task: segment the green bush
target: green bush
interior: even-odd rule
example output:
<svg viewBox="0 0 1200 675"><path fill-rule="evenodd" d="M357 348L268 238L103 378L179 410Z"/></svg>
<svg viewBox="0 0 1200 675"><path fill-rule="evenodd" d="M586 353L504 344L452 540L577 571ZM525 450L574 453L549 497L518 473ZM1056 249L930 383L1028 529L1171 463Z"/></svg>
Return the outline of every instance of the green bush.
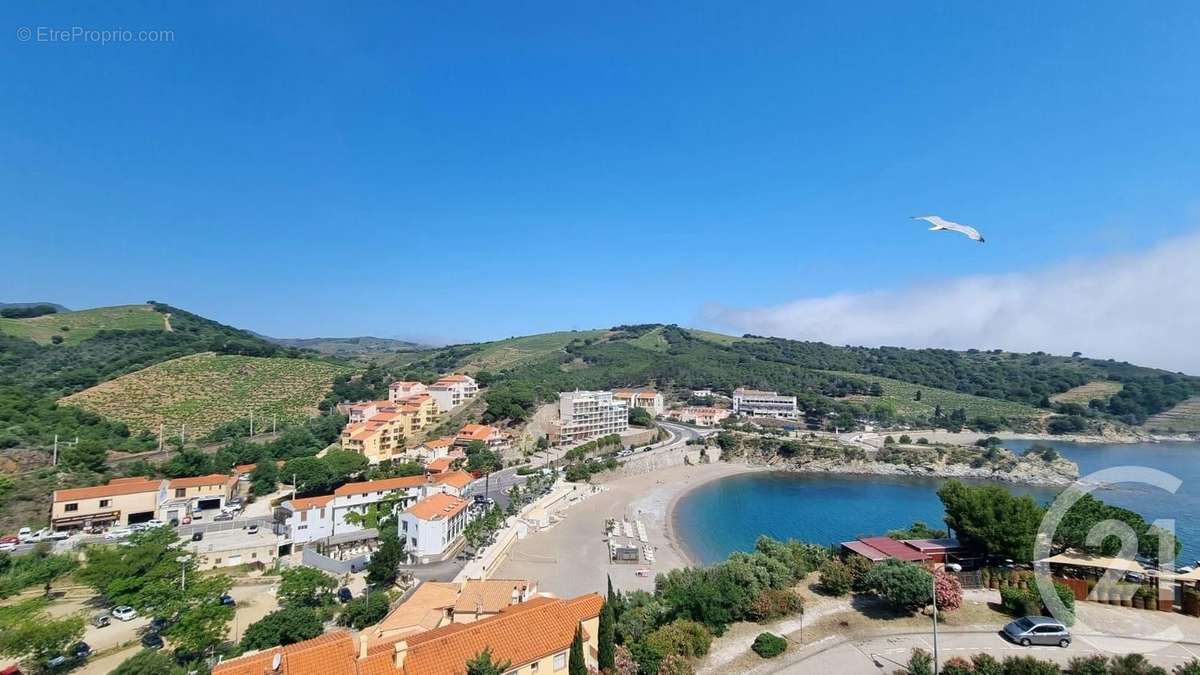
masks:
<svg viewBox="0 0 1200 675"><path fill-rule="evenodd" d="M1036 586L1025 588L1011 586L1000 589L1002 607L1006 612L1015 616L1039 615L1048 614L1048 610ZM1064 584L1055 581L1054 586L1057 596L1067 610L1066 616L1057 617L1067 625L1072 625L1074 621L1074 595L1070 588Z"/></svg>
<svg viewBox="0 0 1200 675"><path fill-rule="evenodd" d="M803 599L790 589L767 589L752 601L747 611L747 617L752 620L761 623L796 614L803 611Z"/></svg>
<svg viewBox="0 0 1200 675"><path fill-rule="evenodd" d="M896 610L910 612L932 603L933 580L929 571L916 565L893 559L889 559L875 565L866 577L866 583L871 590L882 598Z"/></svg>
<svg viewBox="0 0 1200 675"><path fill-rule="evenodd" d="M781 637L770 633L765 632L759 634L752 645L752 650L762 658L772 658L781 654L786 650L788 645L787 640Z"/></svg>
<svg viewBox="0 0 1200 675"><path fill-rule="evenodd" d="M852 590L854 579L851 568L845 563L840 560L832 559L823 564L820 569L819 575L818 589L823 593L835 596L844 596Z"/></svg>

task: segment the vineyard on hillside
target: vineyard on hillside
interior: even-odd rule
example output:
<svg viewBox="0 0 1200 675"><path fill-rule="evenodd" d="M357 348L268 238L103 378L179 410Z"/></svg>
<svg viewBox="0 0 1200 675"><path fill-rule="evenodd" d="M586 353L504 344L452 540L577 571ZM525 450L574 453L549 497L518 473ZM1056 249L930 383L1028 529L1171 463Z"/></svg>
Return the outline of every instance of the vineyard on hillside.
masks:
<svg viewBox="0 0 1200 675"><path fill-rule="evenodd" d="M181 425L186 424L188 435L198 437L225 423L249 416L252 411L257 418L268 420L274 415L282 422L300 420L316 413L318 404L331 387L334 377L351 369L326 362L303 359L269 358L215 354L210 352L174 359L129 374L61 399L60 404L77 406L127 424L131 429L157 432L161 423L176 434Z"/></svg>
<svg viewBox="0 0 1200 675"><path fill-rule="evenodd" d="M1023 427L1044 416L1045 412L1024 404L963 394L942 389L917 385L892 379L837 371L825 371L831 374L880 384L884 394L878 400L892 403L896 408L896 413L903 416L930 416L939 406L946 415L956 409L963 409L968 417L1004 417L1017 427ZM854 400L869 404L873 398L862 396L848 396L846 400ZM917 401L918 390L921 394Z"/></svg>
<svg viewBox="0 0 1200 675"><path fill-rule="evenodd" d="M92 337L101 330L165 330L164 314L155 311L150 305L126 305L50 314L32 318L18 319L0 318L0 332L20 338L30 339L40 344L51 344L55 339L65 345L76 345Z"/></svg>

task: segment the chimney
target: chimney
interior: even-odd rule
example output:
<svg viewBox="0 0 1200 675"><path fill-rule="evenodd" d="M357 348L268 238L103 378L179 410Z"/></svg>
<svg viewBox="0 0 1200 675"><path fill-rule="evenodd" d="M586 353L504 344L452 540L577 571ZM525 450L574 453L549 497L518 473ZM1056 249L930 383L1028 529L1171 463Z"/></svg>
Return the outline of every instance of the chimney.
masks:
<svg viewBox="0 0 1200 675"><path fill-rule="evenodd" d="M404 664L408 649L407 640L400 640L395 645L394 665L397 670L403 670Z"/></svg>
<svg viewBox="0 0 1200 675"><path fill-rule="evenodd" d="M519 604L521 601L521 594L519 590L518 591L518 586L514 585L511 595L511 600L510 604L513 605Z"/></svg>
<svg viewBox="0 0 1200 675"><path fill-rule="evenodd" d="M364 632L359 634L359 659L366 659L368 654L368 643L367 634Z"/></svg>

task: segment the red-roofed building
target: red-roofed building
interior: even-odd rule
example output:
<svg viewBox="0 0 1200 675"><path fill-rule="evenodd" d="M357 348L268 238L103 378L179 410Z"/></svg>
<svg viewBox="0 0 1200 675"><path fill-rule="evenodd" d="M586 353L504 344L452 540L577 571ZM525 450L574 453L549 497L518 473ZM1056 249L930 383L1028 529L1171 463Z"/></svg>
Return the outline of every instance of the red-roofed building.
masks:
<svg viewBox="0 0 1200 675"><path fill-rule="evenodd" d="M91 487L63 489L54 491L52 500L51 527L56 530L113 525L127 525L157 518L159 505L166 499L166 480L139 477L113 479L106 485Z"/></svg>
<svg viewBox="0 0 1200 675"><path fill-rule="evenodd" d="M499 429L488 425L474 424L467 424L455 435L455 446L464 447L475 441L482 442L490 448L502 447L505 443L505 437Z"/></svg>
<svg viewBox="0 0 1200 675"><path fill-rule="evenodd" d="M439 493L418 501L406 509L399 517L399 535L405 538L405 552L411 561L421 565L446 559L459 550L464 543L462 533L470 519L469 503L464 499L449 494Z"/></svg>
<svg viewBox="0 0 1200 675"><path fill-rule="evenodd" d="M890 559L895 559L907 562L940 564L946 561L947 556L962 552L963 548L957 539L928 539L898 540L884 536L865 537L854 541L841 542L843 552L861 556L875 563Z"/></svg>
<svg viewBox="0 0 1200 675"><path fill-rule="evenodd" d="M460 374L453 374L441 378L436 382L428 387L428 393L435 399L440 410L444 412L449 411L472 400L477 396L479 388L475 380L469 376Z"/></svg>
<svg viewBox="0 0 1200 675"><path fill-rule="evenodd" d="M221 663L213 668L212 675L464 675L466 663L486 648L491 650L494 661L511 663L505 675L558 675L567 671L570 646L577 629L583 635L585 665L593 670L597 667L598 623L603 600L598 594L590 594L571 599L537 598L504 609L500 613L471 623L447 625L404 638L371 642L366 632L360 635L357 643L349 631L335 631L310 640L247 655Z"/></svg>

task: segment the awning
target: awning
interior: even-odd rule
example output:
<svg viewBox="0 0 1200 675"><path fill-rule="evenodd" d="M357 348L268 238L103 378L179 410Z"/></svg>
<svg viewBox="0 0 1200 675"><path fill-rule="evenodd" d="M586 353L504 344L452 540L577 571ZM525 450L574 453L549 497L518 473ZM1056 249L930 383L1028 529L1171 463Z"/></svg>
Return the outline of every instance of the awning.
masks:
<svg viewBox="0 0 1200 675"><path fill-rule="evenodd" d="M1100 569L1108 569L1147 574L1147 570L1134 560L1096 556L1085 554L1071 554L1063 553L1038 561L1040 563L1067 565Z"/></svg>
<svg viewBox="0 0 1200 675"><path fill-rule="evenodd" d="M102 512L69 516L53 519L51 524L53 528L99 522L107 522L119 519L121 511L116 511Z"/></svg>

